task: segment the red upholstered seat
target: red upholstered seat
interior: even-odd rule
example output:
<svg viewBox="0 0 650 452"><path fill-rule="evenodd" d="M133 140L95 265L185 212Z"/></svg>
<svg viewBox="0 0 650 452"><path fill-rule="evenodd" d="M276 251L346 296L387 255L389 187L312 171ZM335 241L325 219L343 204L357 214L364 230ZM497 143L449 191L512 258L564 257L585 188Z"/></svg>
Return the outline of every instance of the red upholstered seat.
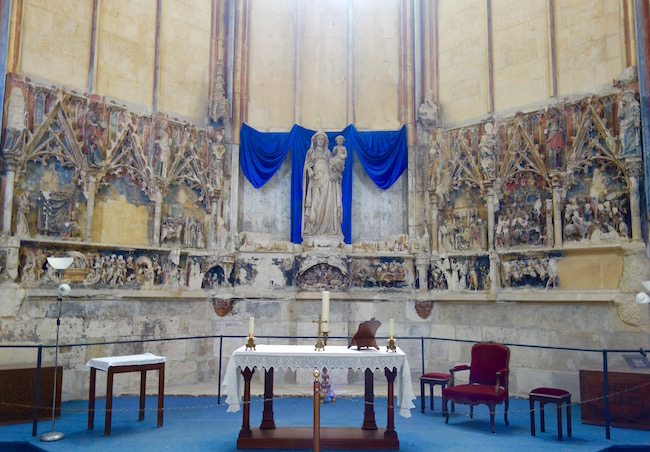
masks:
<svg viewBox="0 0 650 452"><path fill-rule="evenodd" d="M424 374L419 378L439 379L438 380L450 379L451 375L452 374L447 373L429 372Z"/></svg>
<svg viewBox="0 0 650 452"><path fill-rule="evenodd" d="M558 397L563 397L568 395L572 395L567 391L562 389L555 388L551 388L541 387L533 390L528 394L539 395Z"/></svg>
<svg viewBox="0 0 650 452"><path fill-rule="evenodd" d="M498 388L495 395L495 390L494 386L490 386L478 384L467 384L447 388L445 394L448 399L452 399L457 403L472 405L494 403L498 404L502 403L507 395L507 391L503 388Z"/></svg>
<svg viewBox="0 0 650 452"><path fill-rule="evenodd" d="M471 351L471 365L459 365L449 370L452 376L448 387L442 389L443 414L447 424L449 419L449 413L447 409L447 401L470 405L470 417L473 417L473 406L481 404L487 404L490 410L490 419L492 432L495 433L494 419L495 415L495 405L505 403L505 412L504 417L506 425L510 425L507 418L509 402L508 382L510 349L505 345L491 342L475 343ZM455 372L470 370L469 380L467 384L454 385Z"/></svg>
<svg viewBox="0 0 650 452"><path fill-rule="evenodd" d="M447 373L433 372L428 372L421 375L420 380L421 412L424 413L425 409L425 385L428 384L430 391L430 406L432 411L434 408L434 398L433 387L436 385L440 385L443 390L449 382L451 378L451 374ZM452 403L452 413L454 410L454 406Z"/></svg>

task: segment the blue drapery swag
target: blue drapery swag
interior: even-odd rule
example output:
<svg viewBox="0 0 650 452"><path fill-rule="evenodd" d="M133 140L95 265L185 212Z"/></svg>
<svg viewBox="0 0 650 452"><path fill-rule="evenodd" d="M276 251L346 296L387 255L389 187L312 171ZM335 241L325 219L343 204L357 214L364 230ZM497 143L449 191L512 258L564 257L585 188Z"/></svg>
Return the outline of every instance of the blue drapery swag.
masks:
<svg viewBox="0 0 650 452"><path fill-rule="evenodd" d="M311 138L316 131L294 125L290 132L260 132L243 123L240 133L240 162L244 175L255 188L260 188L274 175L281 165L290 150L292 158L291 177L291 231L290 238L293 243L301 243L302 201L303 188L302 181L305 157L311 143ZM345 139L345 146L348 151L342 181L343 204L342 227L345 243L351 243L351 218L352 176L353 154L357 156L372 181L381 189L387 189L398 179L407 167L408 153L405 125L398 131L359 132L353 125L348 125L342 132L327 132L330 151L336 145L335 137L342 134Z"/></svg>

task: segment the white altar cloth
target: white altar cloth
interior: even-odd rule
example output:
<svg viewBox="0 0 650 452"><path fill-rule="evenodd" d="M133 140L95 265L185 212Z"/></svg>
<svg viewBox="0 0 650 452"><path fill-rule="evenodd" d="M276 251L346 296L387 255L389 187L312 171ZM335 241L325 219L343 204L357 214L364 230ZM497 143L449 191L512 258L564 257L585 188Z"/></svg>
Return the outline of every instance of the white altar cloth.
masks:
<svg viewBox="0 0 650 452"><path fill-rule="evenodd" d="M243 392L243 377L240 369L249 368L268 369L272 367L276 369L319 368L325 367L329 369L339 368L344 369L356 369L397 368L397 395L400 415L407 418L411 416L410 409L415 407L413 403L415 397L412 386L410 369L406 355L398 347L396 352L387 352L386 347L359 350L342 346L326 346L324 351L315 351L313 345L257 345L255 350L248 350L243 346L234 351L229 361L222 386L229 406L227 412L235 412L241 410L241 399Z"/></svg>
<svg viewBox="0 0 650 452"><path fill-rule="evenodd" d="M91 358L85 365L83 370L88 371L92 368L95 368L104 371L108 371L108 367L115 366L144 365L149 364L157 364L166 362L166 358L163 356L157 356L150 353L143 353L145 354L118 356L112 357Z"/></svg>

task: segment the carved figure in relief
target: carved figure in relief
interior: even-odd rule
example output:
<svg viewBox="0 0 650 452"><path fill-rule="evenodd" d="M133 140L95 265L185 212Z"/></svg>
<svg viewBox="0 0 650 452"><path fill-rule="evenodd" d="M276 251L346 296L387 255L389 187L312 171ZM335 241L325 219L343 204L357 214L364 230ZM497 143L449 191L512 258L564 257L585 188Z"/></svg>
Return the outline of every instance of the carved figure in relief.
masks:
<svg viewBox="0 0 650 452"><path fill-rule="evenodd" d="M15 196L14 201L17 207L15 235L18 237L29 237L29 229L28 225L27 216L30 210L30 206L29 197L25 191L19 195Z"/></svg>
<svg viewBox="0 0 650 452"><path fill-rule="evenodd" d="M439 124L439 108L433 100L433 91L430 89L428 89L425 98L425 102L420 105L418 111L418 115L421 122L425 130L429 131L438 126Z"/></svg>
<svg viewBox="0 0 650 452"><path fill-rule="evenodd" d="M479 155L479 159L484 179L490 181L494 179L495 175L495 166L494 153L496 146L496 132L494 128L494 124L491 122L487 122L484 126L483 134L480 139L478 147Z"/></svg>
<svg viewBox="0 0 650 452"><path fill-rule="evenodd" d="M332 150L333 156L330 160L330 177L334 191L335 200L341 200L341 202L337 203L337 224L341 226L342 222L342 177L346 159L348 154L344 145L345 139L342 135L338 135L335 139L336 145Z"/></svg>
<svg viewBox="0 0 650 452"><path fill-rule="evenodd" d="M335 235L342 235L341 224L339 220L338 212L342 210L342 199L337 194L336 184L338 176L332 180L332 172L337 171L330 166L330 161L333 157L328 148L328 138L324 132L320 131L312 136L311 145L306 155L303 176L303 195L302 236Z"/></svg>
<svg viewBox="0 0 650 452"><path fill-rule="evenodd" d="M37 258L34 253L28 252L25 255L25 263L22 270L21 281L24 285L28 286L40 279L40 266L38 265Z"/></svg>
<svg viewBox="0 0 650 452"><path fill-rule="evenodd" d="M103 135L106 128L106 125L101 116L94 108L89 108L85 118L84 129L84 153L87 155L88 163L92 166L100 167L104 159L103 142Z"/></svg>
<svg viewBox="0 0 650 452"><path fill-rule="evenodd" d="M504 287L530 286L545 287L545 289L552 285L555 287L557 283L557 264L555 258L543 259L534 258L532 259L517 259L510 261L501 262L501 273L502 283Z"/></svg>
<svg viewBox="0 0 650 452"><path fill-rule="evenodd" d="M444 273L438 266L434 264L431 270L429 278L429 288L433 290L446 290L448 287L447 281Z"/></svg>
<svg viewBox="0 0 650 452"><path fill-rule="evenodd" d="M471 290L478 290L479 288L478 278L478 274L474 268L472 268L469 272L467 276L468 284L468 288Z"/></svg>
<svg viewBox="0 0 650 452"><path fill-rule="evenodd" d="M178 214L176 215L171 215L165 218L161 225L161 233L160 242L164 243L168 241L176 243L180 241L181 237L181 233L183 228L183 223L182 214Z"/></svg>
<svg viewBox="0 0 650 452"><path fill-rule="evenodd" d="M10 154L19 155L22 150L23 140L27 122L27 112L24 94L22 90L17 87L13 87L9 99L7 111L7 123L5 133L5 139L2 152L5 156Z"/></svg>
<svg viewBox="0 0 650 452"><path fill-rule="evenodd" d="M432 140L431 145L428 152L429 166L428 174L429 186L430 189L434 188L437 184L440 177L439 170L440 146L437 140Z"/></svg>
<svg viewBox="0 0 650 452"><path fill-rule="evenodd" d="M641 148L639 135L641 117L640 110L640 105L633 91L626 91L620 96L619 105L618 117L620 128L620 137L621 143L619 156L622 158L637 156L641 156Z"/></svg>
<svg viewBox="0 0 650 452"><path fill-rule="evenodd" d="M172 140L167 130L167 123L162 123L158 131L154 144L156 158L155 171L155 175L162 178L165 178L167 174L167 167L171 154L171 150Z"/></svg>
<svg viewBox="0 0 650 452"><path fill-rule="evenodd" d="M565 147L565 140L564 135L565 129L562 123L562 116L560 111L557 107L552 107L547 110L547 126L544 131L546 139L547 155L549 169L558 169L562 167L562 160Z"/></svg>
<svg viewBox="0 0 650 452"><path fill-rule="evenodd" d="M215 188L222 188L223 182L223 158L227 148L222 144L223 138L222 134L217 134L215 141L211 143L211 148L210 146L212 157L210 179Z"/></svg>
<svg viewBox="0 0 650 452"><path fill-rule="evenodd" d="M71 221L73 201L73 194L63 192L41 191L39 196L38 207L38 222L39 232L48 235L61 235L65 222Z"/></svg>
<svg viewBox="0 0 650 452"><path fill-rule="evenodd" d="M447 216L442 224L438 227L438 240L440 248L447 251L457 250L461 251L475 249L484 249L487 245L487 231L483 219L480 218L476 209L461 209L454 212L452 216Z"/></svg>

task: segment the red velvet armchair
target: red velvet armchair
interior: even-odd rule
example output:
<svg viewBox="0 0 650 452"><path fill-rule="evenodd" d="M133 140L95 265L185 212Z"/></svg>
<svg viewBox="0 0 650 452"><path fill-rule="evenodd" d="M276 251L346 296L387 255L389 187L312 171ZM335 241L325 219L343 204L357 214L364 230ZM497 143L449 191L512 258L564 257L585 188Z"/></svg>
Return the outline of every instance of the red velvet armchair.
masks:
<svg viewBox="0 0 650 452"><path fill-rule="evenodd" d="M443 415L447 424L449 419L449 413L447 409L447 401L450 400L457 404L465 404L470 405L470 418L473 418L473 407L480 404L488 405L490 412L491 433L495 433L495 408L497 404L505 403L505 424L509 425L507 417L509 402L508 382L510 349L505 345L491 342L475 343L471 351L471 365L457 365L450 370L451 380L448 386L442 390ZM469 370L469 382L466 384L454 385L455 372Z"/></svg>

